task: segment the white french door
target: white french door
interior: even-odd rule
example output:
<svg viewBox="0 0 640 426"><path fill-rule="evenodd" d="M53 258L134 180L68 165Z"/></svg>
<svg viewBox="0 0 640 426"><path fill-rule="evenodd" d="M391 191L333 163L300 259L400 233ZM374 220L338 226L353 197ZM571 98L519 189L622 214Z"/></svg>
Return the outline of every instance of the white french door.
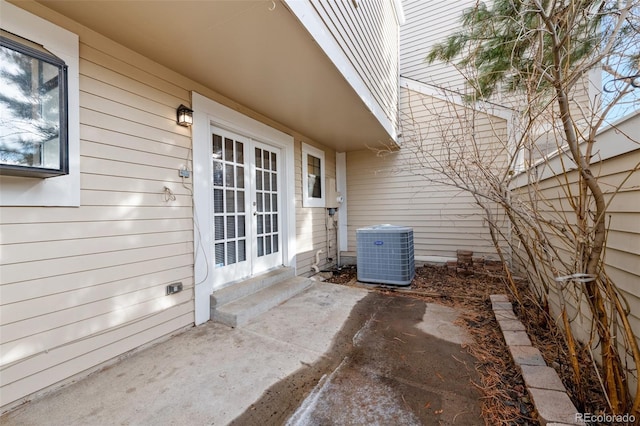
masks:
<svg viewBox="0 0 640 426"><path fill-rule="evenodd" d="M282 264L282 252L280 248L280 228L280 195L279 191L280 149L254 141L253 146L253 169L252 209L253 219L252 224L255 237L254 243L256 248L252 251L253 273L260 272Z"/></svg>
<svg viewBox="0 0 640 426"><path fill-rule="evenodd" d="M279 171L281 167L280 149L219 128L212 128L211 137L212 148L213 234L213 252L214 286L217 287L236 280L254 275L283 263L281 244L281 204Z"/></svg>

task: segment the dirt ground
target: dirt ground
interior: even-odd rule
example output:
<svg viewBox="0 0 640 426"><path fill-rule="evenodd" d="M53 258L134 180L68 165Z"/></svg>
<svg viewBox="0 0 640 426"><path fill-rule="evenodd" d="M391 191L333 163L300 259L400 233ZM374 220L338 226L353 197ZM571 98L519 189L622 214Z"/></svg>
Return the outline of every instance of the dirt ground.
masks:
<svg viewBox="0 0 640 426"><path fill-rule="evenodd" d="M475 341L466 348L474 358L478 379L474 384L482 394L482 415L486 425L538 425L537 415L526 391L522 377L513 364L492 311L489 296L493 294L510 294L499 270L476 270L473 275L461 274L444 266L425 266L417 268L415 277L410 287L399 287L379 288L380 292L388 294L400 293L424 300L458 308L464 312L461 321ZM548 365L555 368L568 391L569 395L580 412L599 413L606 409L606 401L598 383L597 374L586 358L583 363L585 380L580 391L573 383L565 347L558 329L545 314L537 309L526 286L521 283L521 294L525 295L522 307L514 302L514 310L525 326L533 344L541 351ZM329 281L346 285L361 285L356 282L356 271L354 267L347 267L336 273Z"/></svg>

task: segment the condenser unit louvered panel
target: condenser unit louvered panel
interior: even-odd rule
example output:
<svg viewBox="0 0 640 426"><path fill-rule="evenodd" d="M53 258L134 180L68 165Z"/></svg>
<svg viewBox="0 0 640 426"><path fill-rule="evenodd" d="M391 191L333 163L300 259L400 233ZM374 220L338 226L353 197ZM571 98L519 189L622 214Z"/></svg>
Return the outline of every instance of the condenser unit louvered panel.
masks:
<svg viewBox="0 0 640 426"><path fill-rule="evenodd" d="M378 225L370 227L356 230L357 244L357 281L366 282L399 285L409 285L415 274L415 268L413 234L412 228L392 225Z"/></svg>

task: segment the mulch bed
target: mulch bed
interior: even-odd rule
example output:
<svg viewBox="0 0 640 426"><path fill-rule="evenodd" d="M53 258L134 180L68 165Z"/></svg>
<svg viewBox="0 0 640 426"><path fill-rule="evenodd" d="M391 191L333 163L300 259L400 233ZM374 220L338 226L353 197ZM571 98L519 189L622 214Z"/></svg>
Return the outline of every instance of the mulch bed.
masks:
<svg viewBox="0 0 640 426"><path fill-rule="evenodd" d="M522 377L513 363L492 310L489 295L494 294L510 294L501 273L494 268L476 270L472 273L439 266L425 265L416 269L416 275L410 288L378 287L379 292L399 292L431 302L439 303L457 308L462 312L459 323L467 329L475 342L466 348L477 360L476 366L480 379L475 385L482 393L483 416L487 425L539 425L534 407L526 391ZM514 302L514 311L525 326L533 345L540 350L548 365L556 369L579 412L598 413L608 406L599 384L597 374L586 356L582 363L584 367L583 376L582 396L574 384L565 346L561 332L543 311L539 309L525 283L520 283L523 307ZM355 267L345 267L327 281L347 285L359 285Z"/></svg>

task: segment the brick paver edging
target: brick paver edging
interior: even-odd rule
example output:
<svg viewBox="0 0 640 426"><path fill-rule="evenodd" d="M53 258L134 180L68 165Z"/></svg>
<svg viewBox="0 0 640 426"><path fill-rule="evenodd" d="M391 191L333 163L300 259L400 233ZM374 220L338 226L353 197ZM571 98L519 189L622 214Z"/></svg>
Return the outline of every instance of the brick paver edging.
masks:
<svg viewBox="0 0 640 426"><path fill-rule="evenodd" d="M577 409L568 396L565 388L555 370L547 366L539 350L532 345L524 326L514 313L512 305L506 295L491 295L492 309L499 324L510 353L517 367L521 371L526 387L538 414L540 423L544 426L579 425L585 424L576 420Z"/></svg>

